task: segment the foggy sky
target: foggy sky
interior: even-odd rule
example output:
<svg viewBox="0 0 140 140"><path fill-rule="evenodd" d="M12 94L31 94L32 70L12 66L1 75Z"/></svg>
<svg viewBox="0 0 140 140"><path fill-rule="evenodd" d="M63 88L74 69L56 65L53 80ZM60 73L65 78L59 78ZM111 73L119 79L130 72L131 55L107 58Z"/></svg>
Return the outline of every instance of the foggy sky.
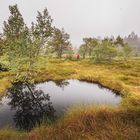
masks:
<svg viewBox="0 0 140 140"><path fill-rule="evenodd" d="M0 32L2 31L3 21L7 19L9 15L9 11L8 7L9 5L18 4L18 6L26 22L29 26L32 21L35 21L36 13L37 15L37 10L42 11L45 7L48 9L51 16L54 20L53 25L54 25L59 28L64 28L66 32L70 34L72 43L75 45L78 45L82 43L82 38L85 37L94 37L101 36L101 37L114 35L115 36L119 35L124 36L129 34L133 31L137 33L138 34L140 34L140 0L0 0Z"/></svg>

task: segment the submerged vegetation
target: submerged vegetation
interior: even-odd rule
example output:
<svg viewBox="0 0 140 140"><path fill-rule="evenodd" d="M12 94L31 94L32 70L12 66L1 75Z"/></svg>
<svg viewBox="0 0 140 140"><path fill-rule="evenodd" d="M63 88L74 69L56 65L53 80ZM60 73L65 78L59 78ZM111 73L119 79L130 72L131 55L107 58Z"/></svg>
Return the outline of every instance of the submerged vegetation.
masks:
<svg viewBox="0 0 140 140"><path fill-rule="evenodd" d="M107 106L81 106L70 109L64 116L52 124L47 124L49 123L44 121L41 125L34 128L29 132L21 132L8 128L0 129L0 139L5 140L83 140L125 140L125 139L132 140L140 140L140 59L137 51L137 57L135 57L134 52L130 46L119 36L115 39L105 38L106 39L86 38L83 39L84 43L80 46L79 50L74 51L69 40L69 35L62 30L52 27L52 20L46 8L42 13L38 12L36 23L32 23L31 28L27 27L21 14L18 9L17 5L9 7L11 14L7 22L4 22L4 30L0 37L0 51L1 56L0 61L6 67L0 73L0 97L4 96L9 88L12 90L12 83L22 81L23 85L26 83L32 84L49 80L54 80L77 79L100 84L101 85L117 92L123 96L123 100L119 106L114 108ZM17 89L12 94L24 94L19 92L14 93ZM30 94L26 97L30 96Z"/></svg>

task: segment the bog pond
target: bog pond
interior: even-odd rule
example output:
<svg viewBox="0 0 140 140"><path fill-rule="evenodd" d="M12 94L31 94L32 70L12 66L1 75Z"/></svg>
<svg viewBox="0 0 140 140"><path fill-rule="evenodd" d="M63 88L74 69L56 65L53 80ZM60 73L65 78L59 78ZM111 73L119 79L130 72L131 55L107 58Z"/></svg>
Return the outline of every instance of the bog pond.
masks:
<svg viewBox="0 0 140 140"><path fill-rule="evenodd" d="M76 80L67 80L63 81L50 81L34 85L24 84L20 82L14 84L12 88L8 90L6 96L1 99L0 104L0 128L7 127L12 127L23 130L28 130L32 129L35 125L38 125L44 120L52 121L59 117L63 115L66 110L73 106L80 105L95 105L106 105L117 106L120 102L122 98L121 96L117 94L110 90L100 86L100 85L82 81Z"/></svg>

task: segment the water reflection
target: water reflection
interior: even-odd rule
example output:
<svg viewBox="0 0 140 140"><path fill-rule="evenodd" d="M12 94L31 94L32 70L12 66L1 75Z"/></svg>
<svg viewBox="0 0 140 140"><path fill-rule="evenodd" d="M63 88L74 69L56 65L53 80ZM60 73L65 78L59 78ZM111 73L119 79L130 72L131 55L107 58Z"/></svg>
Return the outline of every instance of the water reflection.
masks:
<svg viewBox="0 0 140 140"><path fill-rule="evenodd" d="M64 90L64 87L69 85L69 82L67 81L56 80L56 81L53 82L57 85L55 86L57 86L63 89L61 90Z"/></svg>
<svg viewBox="0 0 140 140"><path fill-rule="evenodd" d="M7 125L10 126L16 126L18 129L29 130L35 126L35 125L39 125L42 121L43 120L47 120L45 121L50 122L57 118L55 117L60 117L64 114L66 110L74 106L79 105L107 105L116 106L121 102L122 98L120 95L118 96L113 92L105 88L102 88L96 84L81 81L75 80L68 80L66 81L50 81L34 85L32 84L27 83L19 82L14 83L12 88L8 91L7 96L2 98L2 105L0 105L0 128L6 127ZM51 103L50 100L50 95L51 97ZM49 91L49 95L47 94ZM53 107L52 105L53 102Z"/></svg>
<svg viewBox="0 0 140 140"><path fill-rule="evenodd" d="M92 81L93 82L89 81L81 80L79 81L84 82L91 84L96 84L99 88L104 90L106 87L106 90L111 91L112 91L115 96L118 97L122 96L122 97L124 96L120 94L120 92L114 89L110 89L109 87L103 85L99 82L95 81L96 82Z"/></svg>
<svg viewBox="0 0 140 140"><path fill-rule="evenodd" d="M43 121L45 120L50 121L54 120L55 116L54 115L55 110L54 109L51 102L50 101L50 97L47 93L46 95L42 90L35 89L35 85L33 84L25 83L21 82L18 82L14 83L12 88L10 89L9 89L7 97L10 99L10 102L8 103L11 107L11 109L16 111L14 117L14 121L17 129L29 130L35 126L35 125L39 125Z"/></svg>

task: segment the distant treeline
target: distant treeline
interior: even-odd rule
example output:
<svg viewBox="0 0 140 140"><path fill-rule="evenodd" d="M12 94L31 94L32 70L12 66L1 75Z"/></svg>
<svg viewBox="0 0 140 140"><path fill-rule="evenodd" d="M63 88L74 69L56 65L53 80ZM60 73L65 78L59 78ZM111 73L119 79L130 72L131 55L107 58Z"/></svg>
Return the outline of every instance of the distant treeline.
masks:
<svg viewBox="0 0 140 140"><path fill-rule="evenodd" d="M133 32L129 35L127 36L129 37L125 37L124 40L124 41L130 45L130 48L131 46L134 50L136 55L140 54L140 37L136 34Z"/></svg>
<svg viewBox="0 0 140 140"><path fill-rule="evenodd" d="M36 22L31 22L31 26L27 26L22 15L19 10L17 5L12 5L14 6L9 6L10 15L7 21L4 21L3 27L3 31L0 35L0 55L5 57L7 61L8 61L14 65L17 61L19 65L23 65L25 62L32 66L36 62L38 57L41 56L55 57L60 58L65 56L65 58L72 59L74 55L79 56L76 58L90 58L98 62L103 61L107 61L111 62L114 57L122 58L126 60L131 56L138 56L140 51L140 46L139 48L140 39L133 31L128 37L122 38L119 35L117 38L111 37L107 37L103 39L95 38L84 38L82 43L78 49L74 49L70 41L70 35L65 32L64 29L58 29L52 25L53 20L49 14L48 10L46 8L41 12L37 11Z"/></svg>

